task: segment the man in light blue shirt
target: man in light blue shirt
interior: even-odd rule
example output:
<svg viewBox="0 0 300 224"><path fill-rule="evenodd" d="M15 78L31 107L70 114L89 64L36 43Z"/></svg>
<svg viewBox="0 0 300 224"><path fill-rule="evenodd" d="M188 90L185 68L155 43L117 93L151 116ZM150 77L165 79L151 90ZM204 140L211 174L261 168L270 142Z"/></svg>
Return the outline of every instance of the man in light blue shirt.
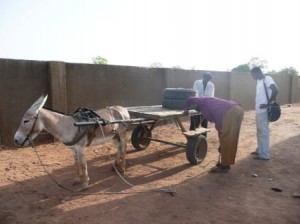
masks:
<svg viewBox="0 0 300 224"><path fill-rule="evenodd" d="M193 89L197 91L198 91L198 95L199 97L203 96L207 96L214 97L215 90L215 86L214 85L211 81L213 79L213 75L209 72L205 72L203 75L203 79L199 80L196 80L193 85Z"/></svg>
<svg viewBox="0 0 300 224"><path fill-rule="evenodd" d="M278 89L272 77L264 75L259 67L255 67L251 70L251 74L254 79L257 80L256 91L255 105L256 115L257 139L258 146L255 152L251 153L256 155L255 159L262 160L270 160L269 141L269 123L267 111L267 107L275 100L278 93ZM268 94L268 99L266 95L266 94ZM269 102L268 100L269 97Z"/></svg>
<svg viewBox="0 0 300 224"><path fill-rule="evenodd" d="M208 96L209 97L214 97L215 87L213 83L211 81L213 78L212 74L209 72L205 72L203 75L203 79L199 80L196 80L193 85L193 89L197 91L198 93L198 97ZM190 128L190 130L194 130L198 128L201 122L201 127L206 128L208 127L208 121L201 115L196 115L191 117ZM205 134L204 134L205 136L207 135Z"/></svg>

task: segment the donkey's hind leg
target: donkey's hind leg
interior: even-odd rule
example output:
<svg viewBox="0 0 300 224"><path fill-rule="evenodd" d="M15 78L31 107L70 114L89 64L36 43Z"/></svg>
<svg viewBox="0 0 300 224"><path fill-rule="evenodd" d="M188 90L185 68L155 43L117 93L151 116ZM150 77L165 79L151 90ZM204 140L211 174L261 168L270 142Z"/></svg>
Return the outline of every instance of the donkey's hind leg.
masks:
<svg viewBox="0 0 300 224"><path fill-rule="evenodd" d="M117 153L115 161L115 164L119 167L119 171L123 173L124 171L125 173L126 165L126 138L122 136L116 135L113 140L115 144L117 149Z"/></svg>

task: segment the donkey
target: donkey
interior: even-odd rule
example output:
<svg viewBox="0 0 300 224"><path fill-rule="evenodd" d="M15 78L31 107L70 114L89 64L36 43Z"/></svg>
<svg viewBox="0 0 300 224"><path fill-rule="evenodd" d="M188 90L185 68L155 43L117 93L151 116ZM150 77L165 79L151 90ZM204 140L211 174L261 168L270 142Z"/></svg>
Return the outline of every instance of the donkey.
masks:
<svg viewBox="0 0 300 224"><path fill-rule="evenodd" d="M124 172L126 167L126 133L128 128L124 121L123 123L108 124L104 126L93 127L93 133L89 137L88 134L79 134L81 128L74 126L75 119L72 117L43 108L48 96L42 96L38 99L37 99L24 115L14 137L15 144L20 147L28 146L34 138L36 138L41 131L44 130L66 145L72 150L78 175L74 180L74 184L78 184L81 183L83 189L87 189L89 184L89 178L85 153L85 147L89 145L97 145L102 144L110 140L113 140L117 148L117 154L115 160L115 164L119 167L120 172ZM119 106L111 106L94 112L106 121L121 120L126 120L130 118L130 116L126 108ZM90 127L83 127L86 128L92 128ZM79 138L78 135L82 135Z"/></svg>

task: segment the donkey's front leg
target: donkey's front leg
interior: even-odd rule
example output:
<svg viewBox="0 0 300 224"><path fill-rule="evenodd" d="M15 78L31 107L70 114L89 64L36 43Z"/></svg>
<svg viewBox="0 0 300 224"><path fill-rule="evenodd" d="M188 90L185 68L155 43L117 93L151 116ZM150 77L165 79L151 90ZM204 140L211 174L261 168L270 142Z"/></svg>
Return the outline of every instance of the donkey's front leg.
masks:
<svg viewBox="0 0 300 224"><path fill-rule="evenodd" d="M89 179L90 181L88 174L87 165L85 155L85 151L84 147L76 147L76 149L72 151L74 151L75 165L77 169L78 174L77 181L79 180L82 184L83 189L87 189L89 184ZM76 179L75 180L76 182Z"/></svg>
<svg viewBox="0 0 300 224"><path fill-rule="evenodd" d="M75 178L74 177L73 185L81 184L82 182L82 169L79 163L78 149L74 148L72 148L73 155L75 164L73 165L75 165L76 173L77 174Z"/></svg>

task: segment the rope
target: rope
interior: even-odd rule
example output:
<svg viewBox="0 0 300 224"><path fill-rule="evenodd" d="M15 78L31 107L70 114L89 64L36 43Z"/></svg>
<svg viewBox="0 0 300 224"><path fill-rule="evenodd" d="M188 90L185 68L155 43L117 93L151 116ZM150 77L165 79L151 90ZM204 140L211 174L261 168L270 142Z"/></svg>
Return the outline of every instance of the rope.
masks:
<svg viewBox="0 0 300 224"><path fill-rule="evenodd" d="M138 193L155 192L160 192L169 193L174 196L175 195L177 194L176 190L171 187L167 188L163 188L153 189L143 189L139 191L135 191L131 193ZM112 163L112 165L115 171L122 180L128 185L132 187L136 187L136 186L132 184L123 177L120 173L116 167L114 163ZM106 137L103 130L102 126L100 126L100 129L105 140ZM108 150L109 161L110 160L112 160L111 156ZM104 143L105 146L106 142L106 140Z"/></svg>
<svg viewBox="0 0 300 224"><path fill-rule="evenodd" d="M121 191L117 192L111 191L92 193L88 193L80 191L75 191L66 187L58 182L48 171L45 167L42 161L34 144L31 138L28 139L37 156L38 160L44 171L53 182L61 188L69 192L74 193L79 193L82 195L105 195L124 194L143 193L159 192L168 193L174 196L177 194L176 190L171 187L167 188L151 189L146 189L130 191ZM117 169L114 164L112 164L114 168L114 169L120 178L127 184L132 187L136 186L130 183L121 175ZM104 138L106 138L103 131L102 126L100 125L102 133ZM111 157L109 152L109 158L111 161Z"/></svg>

